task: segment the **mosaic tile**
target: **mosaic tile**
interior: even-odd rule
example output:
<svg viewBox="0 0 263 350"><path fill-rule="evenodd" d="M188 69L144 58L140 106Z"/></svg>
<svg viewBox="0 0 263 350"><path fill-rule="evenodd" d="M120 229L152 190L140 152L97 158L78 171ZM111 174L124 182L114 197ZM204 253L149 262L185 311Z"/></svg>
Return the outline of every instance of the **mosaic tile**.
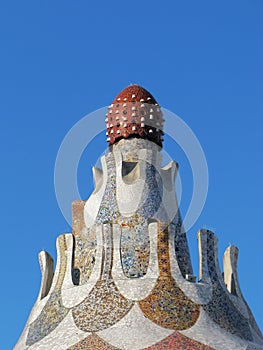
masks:
<svg viewBox="0 0 263 350"><path fill-rule="evenodd" d="M85 300L78 306L72 309L72 314L77 327L84 331L96 331L105 329L113 325L126 315L133 305L133 302L127 300L121 296L113 282L109 280L100 280L96 285Z"/></svg>
<svg viewBox="0 0 263 350"><path fill-rule="evenodd" d="M146 170L147 195L143 199L138 210L138 214L142 216L143 218L147 219L153 217L157 212L161 204L163 194L161 189L162 189L160 174L157 172L156 168L152 165L147 163Z"/></svg>
<svg viewBox="0 0 263 350"><path fill-rule="evenodd" d="M94 267L97 248L96 233L95 228L91 229L83 228L79 235L75 236L74 253L74 268L79 271L79 279L78 283L73 284L82 285L88 281Z"/></svg>
<svg viewBox="0 0 263 350"><path fill-rule="evenodd" d="M26 342L27 345L31 345L38 341L42 339L56 328L58 325L65 317L68 314L69 310L63 307L61 296L61 289L65 274L66 270L67 260L67 254L66 252L67 248L65 238L64 236L60 236L58 239L60 258L60 268L56 285L47 302L40 314L34 322L29 326L29 330Z"/></svg>
<svg viewBox="0 0 263 350"><path fill-rule="evenodd" d="M105 155L105 157L107 168L108 175L106 188L96 220L96 223L101 224L108 222L115 222L120 215L117 204L116 197L116 172L114 154L110 152Z"/></svg>
<svg viewBox="0 0 263 350"><path fill-rule="evenodd" d="M214 322L227 331L242 338L246 340L252 340L252 336L248 320L239 312L229 298L226 292L223 288L219 280L219 277L217 273L216 258L214 252L218 248L214 246L214 238L211 232L208 236L208 250L208 268L211 279L212 285L212 300L208 304L203 306L203 308Z"/></svg>
<svg viewBox="0 0 263 350"><path fill-rule="evenodd" d="M93 335L89 336L83 340L74 345L67 349L68 350L121 350L107 343L103 340L97 335L95 334L91 334Z"/></svg>
<svg viewBox="0 0 263 350"><path fill-rule="evenodd" d="M199 315L200 306L192 302L181 290L174 279L172 278L170 270L168 234L168 229L160 226L158 238L158 255L160 275L152 292L147 298L139 302L139 305L145 316L158 325L168 329L181 330L189 328L195 324Z"/></svg>
<svg viewBox="0 0 263 350"><path fill-rule="evenodd" d="M72 203L72 232L74 236L74 242L73 273L73 283L76 285L83 285L88 281L93 269L97 249L96 246L96 234L94 228L93 230L86 227L84 217L84 209L86 201L81 200L77 200Z"/></svg>
<svg viewBox="0 0 263 350"><path fill-rule="evenodd" d="M21 339L15 349L62 349L73 350L81 349L104 350L183 350L262 349L262 335L246 302L241 303L243 297L230 287L231 295L226 289L218 266L216 241L212 233L208 231L204 239L205 255L201 256L201 276L198 285L182 278L193 273L188 244L179 210L168 218L168 206L175 209L177 205L175 197L168 196L168 203L163 204L163 177L167 180L170 170L164 173L153 165L161 163L160 147L141 138L131 138L111 146L105 157L108 178L104 179L100 170L94 177L99 195L91 198L89 209L84 212L85 201L75 201L72 205L72 230L74 237L74 248L68 246L65 234L58 238L58 265L50 290L51 278L47 277L46 288L37 301ZM158 256L149 249L156 246L156 223L154 231L148 230L149 221L158 219L169 222L169 228L159 222L158 243ZM116 164L120 165L122 160L122 182L117 182ZM140 169L143 169L144 178L140 180L139 186L133 185ZM195 299L194 289L199 294L201 284L203 295L207 298ZM145 167L139 168L138 159L145 161ZM113 247L117 273L113 271ZM119 110L115 109L115 119L119 121ZM101 225L99 234L96 238L96 225ZM174 237L169 239L168 232L171 228ZM170 264L169 243L170 249L174 246ZM114 223L122 227L115 227L116 231L112 229ZM136 110L136 106L132 105L129 111ZM49 267L50 276L53 272L53 267ZM213 348L206 345L208 339ZM157 112L158 106L152 106ZM102 179L103 187L99 186ZM108 130L114 126L108 125ZM227 276L231 277L231 270ZM107 118L111 119L110 112ZM73 262L71 266L71 253ZM165 187L168 192L172 191Z"/></svg>
<svg viewBox="0 0 263 350"><path fill-rule="evenodd" d="M140 208L136 214L129 218L123 217L118 210L116 195L116 172L114 156L112 152L109 152L106 156L106 162L108 170L108 181L96 221L98 223L110 222L119 224L123 226L123 233L121 239L121 256L123 271L127 277L141 277L146 274L149 262L150 247L148 234L147 215L150 215L147 211L149 211L155 198L143 200L148 203L148 209L145 209L141 204ZM156 185L152 179L153 186L157 186ZM152 207L152 211L157 210Z"/></svg>
<svg viewBox="0 0 263 350"><path fill-rule="evenodd" d="M96 222L100 224L106 222L118 223L124 227L121 239L121 256L123 271L126 277L143 277L147 272L149 261L150 247L148 233L148 219L153 218L160 206L162 201L162 181L159 173L153 165L147 163L146 170L146 184L147 190L142 192L145 193L135 214L129 218L123 217L118 209L116 194L116 168L113 152L109 152L106 156L108 179L105 191L97 217ZM181 232L182 222L179 211L173 221L177 228L177 233L175 239L175 244L179 265L183 275L192 274L192 269L188 245L185 233ZM142 147L146 147L143 143L140 145L141 140L134 139L133 142L137 144L133 148ZM126 151L130 152L129 156L130 160L134 157L131 150L130 144Z"/></svg>
<svg viewBox="0 0 263 350"><path fill-rule="evenodd" d="M141 223L136 222L131 222L127 220L123 220L122 224L121 245L121 259L123 271L126 277L141 277L146 274L149 263L150 245L147 222Z"/></svg>
<svg viewBox="0 0 263 350"><path fill-rule="evenodd" d="M252 328L258 337L262 339L263 338L262 335L261 331L258 326L254 317L250 308L248 304L242 295L242 298L247 308L249 317L249 322ZM262 342L263 344L263 341Z"/></svg>
<svg viewBox="0 0 263 350"><path fill-rule="evenodd" d="M104 225L103 235L104 241L104 250L103 257L104 255L101 280L98 281L85 300L77 306L72 308L72 315L75 323L78 328L84 331L96 331L105 329L113 325L125 316L134 304L133 302L125 299L119 292L115 284L111 279L112 260L113 256L112 237L112 231L110 225Z"/></svg>
<svg viewBox="0 0 263 350"><path fill-rule="evenodd" d="M181 273L185 278L186 274L193 275L193 271L191 262L189 249L186 234L186 233L181 231L183 226L181 216L179 210L178 212L174 219L172 223L174 225L175 233L174 242L176 259L178 263Z"/></svg>
<svg viewBox="0 0 263 350"><path fill-rule="evenodd" d="M142 350L216 350L206 345L202 344L179 333L180 332L176 332L174 333L158 343L144 349Z"/></svg>

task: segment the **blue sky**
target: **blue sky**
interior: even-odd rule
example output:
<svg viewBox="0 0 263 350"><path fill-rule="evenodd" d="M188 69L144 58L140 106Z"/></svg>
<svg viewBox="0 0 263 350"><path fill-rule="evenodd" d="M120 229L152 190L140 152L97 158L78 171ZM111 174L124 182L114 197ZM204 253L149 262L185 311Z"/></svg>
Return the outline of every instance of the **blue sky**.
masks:
<svg viewBox="0 0 263 350"><path fill-rule="evenodd" d="M0 320L1 327L0 347L5 350L12 349L22 331L38 292L41 277L36 254L44 248L55 257L55 240L59 234L70 231L70 226L62 215L56 201L53 180L55 159L60 145L68 130L86 114L109 104L118 92L131 83L141 84L151 92L161 105L179 115L192 129L200 141L208 162L210 182L207 202L199 219L188 235L196 274L198 270L196 231L204 225L214 229L219 238L219 258L229 243L239 246L239 277L242 289L261 329L263 325L262 290L262 231L263 125L263 66L263 25L262 18L263 4L261 0L205 1L131 1L51 1L11 1L0 2L0 65L1 169L0 173L2 242L0 270L2 278L0 294L1 309ZM106 147L101 134L82 157L78 172L80 191L85 199L92 191L91 165ZM167 138L163 147L180 163L180 174L183 184L182 213L187 209L192 187L191 171L184 156Z"/></svg>

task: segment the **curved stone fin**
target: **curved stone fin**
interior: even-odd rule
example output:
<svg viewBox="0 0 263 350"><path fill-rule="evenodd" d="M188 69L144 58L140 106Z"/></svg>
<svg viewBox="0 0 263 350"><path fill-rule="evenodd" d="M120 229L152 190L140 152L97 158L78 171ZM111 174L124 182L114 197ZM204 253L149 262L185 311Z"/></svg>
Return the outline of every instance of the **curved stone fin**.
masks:
<svg viewBox="0 0 263 350"><path fill-rule="evenodd" d="M223 259L224 269L224 281L226 286L228 290L231 294L236 295L240 297L242 296L238 281L237 271L238 249L237 247L230 245L225 251Z"/></svg>
<svg viewBox="0 0 263 350"><path fill-rule="evenodd" d="M207 260L208 272L210 276L213 290L212 293L212 300L207 304L202 306L203 308L212 320L222 328L235 335L245 340L253 340L249 323L247 311L240 302L240 299L230 293L227 289L220 270L218 259L218 239L212 231L208 230L203 230L207 232Z"/></svg>
<svg viewBox="0 0 263 350"><path fill-rule="evenodd" d="M183 277L188 279L187 277L193 276L193 270L188 243L186 233L180 217L180 213L178 210L177 221L177 222L171 226L175 230L174 235L174 249L176 257L181 273Z"/></svg>
<svg viewBox="0 0 263 350"><path fill-rule="evenodd" d="M263 337L261 332L249 307L242 293L239 282L237 269L238 257L238 248L232 245L225 250L224 256L224 280L227 288L230 293L239 297L244 304L247 310L249 318L249 322L254 332L252 333L254 340L259 341L263 344Z"/></svg>
<svg viewBox="0 0 263 350"><path fill-rule="evenodd" d="M41 282L39 293L36 301L34 307L33 307L29 316L25 327L20 337L18 342L14 348L14 350L28 349L26 343L31 323L39 316L42 310L45 306L49 298L44 298L49 294L53 279L54 275L54 261L50 254L45 251L41 251L38 255L39 263L42 277Z"/></svg>
<svg viewBox="0 0 263 350"><path fill-rule="evenodd" d="M164 186L169 192L174 191L174 185L178 171L178 167L179 167L178 163L173 160L168 163L168 164L161 168L161 174Z"/></svg>
<svg viewBox="0 0 263 350"><path fill-rule="evenodd" d="M65 250L64 253L66 256L66 260L65 273L63 281L61 287L64 289L68 289L73 287L74 286L73 279L73 265L74 245L74 236L71 234L65 234L64 237Z"/></svg>
<svg viewBox="0 0 263 350"><path fill-rule="evenodd" d="M206 256L204 255L204 259L206 259L207 265L202 267L202 273L204 277L208 275L210 275L211 281L215 280L224 286L224 282L221 271L218 258L218 239L216 235L210 230L206 229L202 229L198 232L202 233L200 235L202 238L200 243L206 250ZM203 248L202 255L204 254L204 249ZM206 272L205 270L206 266L207 268Z"/></svg>
<svg viewBox="0 0 263 350"><path fill-rule="evenodd" d="M101 187L103 183L103 170L99 168L94 166L95 167L92 167L93 178L94 182L94 189L93 193L96 193Z"/></svg>
<svg viewBox="0 0 263 350"><path fill-rule="evenodd" d="M95 183L96 188L95 189L91 195L87 200L84 207L84 223L86 227L92 227L95 223L101 204L106 187L108 174L107 169L106 159L105 155L100 158L102 169L102 170L95 168L97 170L93 170L94 181Z"/></svg>
<svg viewBox="0 0 263 350"><path fill-rule="evenodd" d="M50 289L49 296L46 303L38 315L31 324L30 324L26 342L26 345L30 346L34 344L42 339L54 330L59 324L66 316L70 310L63 307L61 299L61 289L63 282L66 270L67 262L67 237L72 236L71 234L63 234L58 237L56 242L57 250L57 263L52 285Z"/></svg>
<svg viewBox="0 0 263 350"><path fill-rule="evenodd" d="M138 278L129 278L124 275L120 251L121 247L120 246L122 229L120 225L116 224L113 225L113 260L112 277L116 286L121 294L127 299L135 301L142 300L146 298L151 292L159 276L159 271L157 250L158 224L155 219L149 220L148 229L150 240L150 254L149 263L146 275L142 277Z"/></svg>
<svg viewBox="0 0 263 350"><path fill-rule="evenodd" d="M204 282L210 284L211 281L208 268L208 247L207 242L208 238L207 231L208 230L202 229L200 230L199 230L197 235L198 239L199 260L199 282Z"/></svg>
<svg viewBox="0 0 263 350"><path fill-rule="evenodd" d="M195 283L195 276L191 275L183 276L182 272L177 259L175 249L175 225L169 225L169 252L170 256L171 272L172 276L177 283L179 287L184 293L190 299L197 304L207 304L211 300L212 296L212 287L210 283L210 277L207 271L207 277L202 279ZM206 236L201 235L201 232L199 232L199 243L202 247L198 250L201 256L200 249L205 252L201 255L203 260L202 266L205 266L207 264L206 251Z"/></svg>
<svg viewBox="0 0 263 350"><path fill-rule="evenodd" d="M71 308L81 303L87 296L94 287L97 281L100 279L102 267L103 246L102 231L102 225L98 225L95 229L96 229L96 235L97 247L94 267L88 280L88 281L81 285L74 285L71 279L72 267L71 261L67 265L66 272L66 276L63 283L62 288L62 302L65 307ZM69 242L71 247L73 245Z"/></svg>
<svg viewBox="0 0 263 350"><path fill-rule="evenodd" d="M38 299L40 300L47 296L50 290L54 274L54 261L50 254L45 251L41 251L38 255L39 262L42 276L41 283L41 285Z"/></svg>
<svg viewBox="0 0 263 350"><path fill-rule="evenodd" d="M61 235L57 237L56 243L57 257L56 265L52 282L52 283L49 294L55 291L59 291L60 292L64 279L66 273L67 265L68 250L67 243L68 237L72 236L71 232L66 234L61 234Z"/></svg>

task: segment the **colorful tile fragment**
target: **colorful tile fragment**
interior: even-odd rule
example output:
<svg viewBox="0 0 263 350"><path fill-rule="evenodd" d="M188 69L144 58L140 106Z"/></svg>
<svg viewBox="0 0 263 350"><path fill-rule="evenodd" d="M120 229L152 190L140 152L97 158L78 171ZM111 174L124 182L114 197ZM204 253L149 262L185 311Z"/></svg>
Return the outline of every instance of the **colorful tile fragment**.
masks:
<svg viewBox="0 0 263 350"><path fill-rule="evenodd" d="M76 344L67 349L68 350L121 350L107 343L94 333Z"/></svg>
<svg viewBox="0 0 263 350"><path fill-rule="evenodd" d="M214 238L211 233L208 233L208 248L207 250L209 255L208 258L208 267L213 289L212 296L212 300L208 304L203 306L203 308L214 322L227 331L242 338L246 340L253 340L252 336L250 326L248 321L237 309L230 299L226 292L223 288L219 280L219 276L217 275L216 258L214 254L215 250L214 242Z"/></svg>
<svg viewBox="0 0 263 350"><path fill-rule="evenodd" d="M42 339L55 329L58 325L65 317L68 314L69 310L64 307L62 303L61 294L61 287L65 276L67 261L67 254L66 252L67 248L65 238L63 235L58 238L58 242L60 255L60 268L57 282L53 292L50 296L46 304L40 314L34 322L29 326L29 330L26 342L27 345L31 345L41 340Z"/></svg>
<svg viewBox="0 0 263 350"><path fill-rule="evenodd" d="M158 343L144 349L142 350L216 350L206 345L202 344L179 333L180 332L175 332L163 340L159 342Z"/></svg>
<svg viewBox="0 0 263 350"><path fill-rule="evenodd" d="M126 315L133 305L134 303L126 299L121 295L111 277L113 251L112 242L112 233L111 226L104 226L103 232L104 244L103 263L101 279L95 285L85 300L80 304L72 308L72 315L75 323L78 328L84 331L97 331L105 329L113 325Z"/></svg>
<svg viewBox="0 0 263 350"><path fill-rule="evenodd" d="M145 316L156 324L165 328L176 330L183 330L189 328L195 324L199 316L200 306L191 301L181 290L174 279L172 278L170 270L168 235L168 229L160 228L158 236L158 255L160 275L154 288L150 295L145 299L139 302L139 305Z"/></svg>

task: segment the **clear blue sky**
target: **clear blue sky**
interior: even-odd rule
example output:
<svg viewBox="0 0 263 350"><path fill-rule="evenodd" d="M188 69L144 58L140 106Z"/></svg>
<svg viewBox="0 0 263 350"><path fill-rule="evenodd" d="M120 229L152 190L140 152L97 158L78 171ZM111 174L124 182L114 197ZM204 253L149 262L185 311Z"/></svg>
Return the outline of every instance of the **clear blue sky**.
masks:
<svg viewBox="0 0 263 350"><path fill-rule="evenodd" d="M161 105L179 115L194 131L203 147L208 162L210 179L208 198L203 212L194 228L188 233L196 273L198 273L196 231L204 225L214 229L219 238L219 259L230 242L240 247L239 276L242 289L261 329L263 325L262 290L262 270L263 164L263 65L263 4L262 0L206 1L101 1L51 1L10 1L0 2L0 54L1 180L1 279L0 348L4 350L12 349L22 331L38 292L41 277L36 254L44 248L55 257L55 239L61 233L70 232L70 227L64 219L56 202L53 181L54 164L59 146L67 131L85 114L109 104L117 93L131 83L138 83L151 91ZM84 199L92 192L91 166L105 146L101 140L99 146L95 144L82 159L79 169L80 189ZM185 191L183 206L187 206L191 185L191 175L183 156L173 151L166 140L168 150L180 164L180 172Z"/></svg>

